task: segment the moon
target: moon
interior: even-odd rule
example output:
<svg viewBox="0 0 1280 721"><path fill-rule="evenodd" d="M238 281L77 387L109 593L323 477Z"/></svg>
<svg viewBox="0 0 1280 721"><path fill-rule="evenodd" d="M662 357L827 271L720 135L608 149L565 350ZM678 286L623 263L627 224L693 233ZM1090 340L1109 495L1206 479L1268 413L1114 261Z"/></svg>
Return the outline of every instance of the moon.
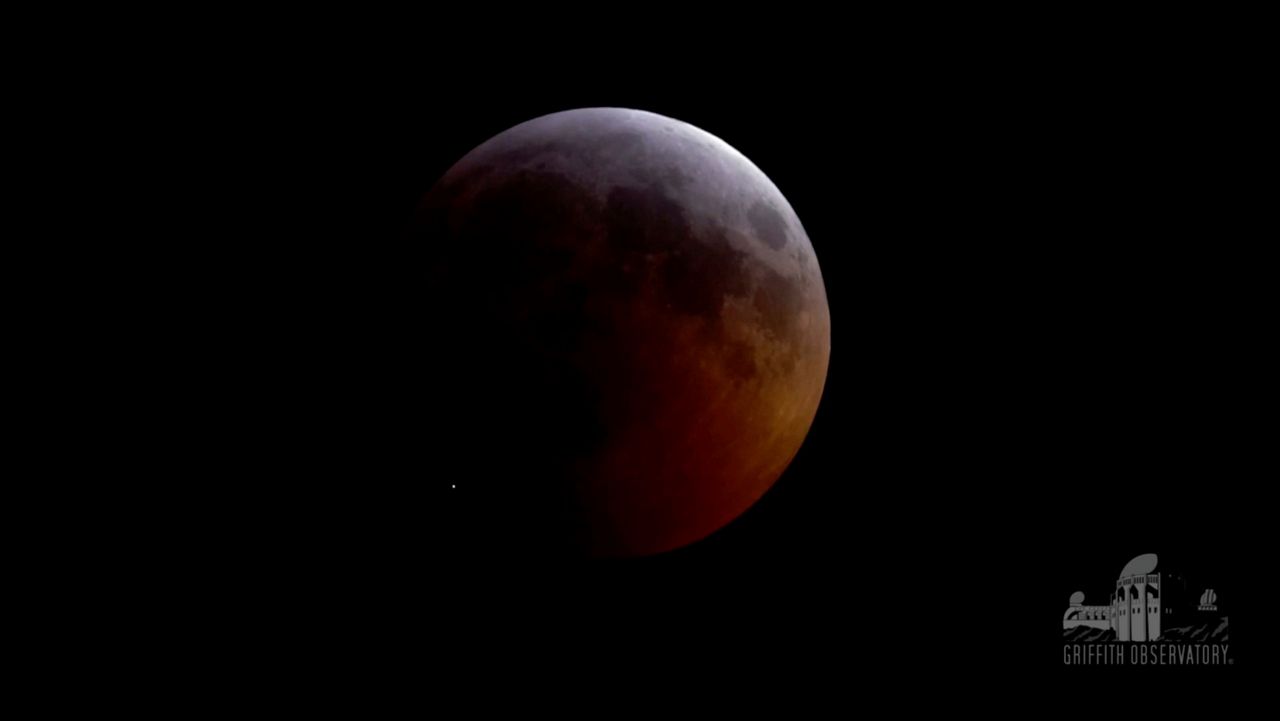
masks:
<svg viewBox="0 0 1280 721"><path fill-rule="evenodd" d="M550 114L517 125L483 143L457 162L421 200L406 237L427 258L426 322L418 329L435 365L426 382L437 454L429 465L448 468L471 503L464 530L474 544L503 554L556 553L602 557L644 556L687 546L725 526L761 498L788 467L808 433L823 393L830 352L830 315L820 268L808 235L790 204L762 171L726 142L692 125L653 113L621 108L588 108Z"/></svg>

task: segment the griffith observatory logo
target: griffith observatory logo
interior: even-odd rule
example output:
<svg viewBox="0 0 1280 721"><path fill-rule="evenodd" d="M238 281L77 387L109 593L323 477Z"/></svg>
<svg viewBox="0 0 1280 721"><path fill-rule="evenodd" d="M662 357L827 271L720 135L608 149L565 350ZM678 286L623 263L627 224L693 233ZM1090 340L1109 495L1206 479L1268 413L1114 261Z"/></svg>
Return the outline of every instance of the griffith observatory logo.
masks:
<svg viewBox="0 0 1280 721"><path fill-rule="evenodd" d="M1064 665L1227 665L1232 663L1228 645L1228 617L1220 608L1218 594L1214 589L1193 587L1176 569L1157 568L1159 557L1152 553L1138 556L1127 563L1115 581L1114 588L1099 605L1086 605L1085 593L1078 591L1072 594L1063 617Z"/></svg>

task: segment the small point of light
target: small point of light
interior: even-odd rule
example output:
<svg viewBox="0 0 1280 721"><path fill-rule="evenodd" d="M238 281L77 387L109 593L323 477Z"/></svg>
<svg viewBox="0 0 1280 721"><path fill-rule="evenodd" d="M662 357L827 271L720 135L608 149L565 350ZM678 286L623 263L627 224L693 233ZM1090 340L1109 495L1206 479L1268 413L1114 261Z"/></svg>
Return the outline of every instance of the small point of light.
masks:
<svg viewBox="0 0 1280 721"><path fill-rule="evenodd" d="M456 484L453 484L451 487L455 489L456 489Z"/></svg>

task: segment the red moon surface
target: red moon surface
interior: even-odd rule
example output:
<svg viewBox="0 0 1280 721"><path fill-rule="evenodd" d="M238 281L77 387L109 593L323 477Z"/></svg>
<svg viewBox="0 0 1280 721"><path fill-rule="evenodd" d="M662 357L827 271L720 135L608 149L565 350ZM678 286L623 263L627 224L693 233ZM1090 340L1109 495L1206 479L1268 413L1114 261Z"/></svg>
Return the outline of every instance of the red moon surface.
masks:
<svg viewBox="0 0 1280 721"><path fill-rule="evenodd" d="M825 382L830 350L830 314L818 261L801 222L776 186L747 158L719 138L683 122L635 109L587 108L542 116L501 132L460 159L424 197L408 235L428 260L427 338L444 371L433 375L430 407L457 491L473 499L475 536L514 553L531 548L598 557L640 556L676 549L704 538L742 514L774 484L796 455L815 417Z"/></svg>

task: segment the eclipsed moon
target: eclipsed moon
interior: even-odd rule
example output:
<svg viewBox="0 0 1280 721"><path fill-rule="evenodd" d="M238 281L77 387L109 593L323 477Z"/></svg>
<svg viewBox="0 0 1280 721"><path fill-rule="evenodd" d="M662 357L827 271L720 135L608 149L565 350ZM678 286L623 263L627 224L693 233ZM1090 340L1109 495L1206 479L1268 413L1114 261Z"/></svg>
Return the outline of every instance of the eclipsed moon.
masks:
<svg viewBox="0 0 1280 721"><path fill-rule="evenodd" d="M598 556L635 556L667 551L702 539L739 516L774 484L799 450L818 409L828 368L831 323L821 272L807 233L786 199L761 170L724 141L689 124L637 109L591 108L550 114L515 126L469 152L430 190L418 208L409 237L429 258L424 338L442 371L432 377L428 412L444 430L443 460L477 500L470 533L500 550L554 550Z"/></svg>

